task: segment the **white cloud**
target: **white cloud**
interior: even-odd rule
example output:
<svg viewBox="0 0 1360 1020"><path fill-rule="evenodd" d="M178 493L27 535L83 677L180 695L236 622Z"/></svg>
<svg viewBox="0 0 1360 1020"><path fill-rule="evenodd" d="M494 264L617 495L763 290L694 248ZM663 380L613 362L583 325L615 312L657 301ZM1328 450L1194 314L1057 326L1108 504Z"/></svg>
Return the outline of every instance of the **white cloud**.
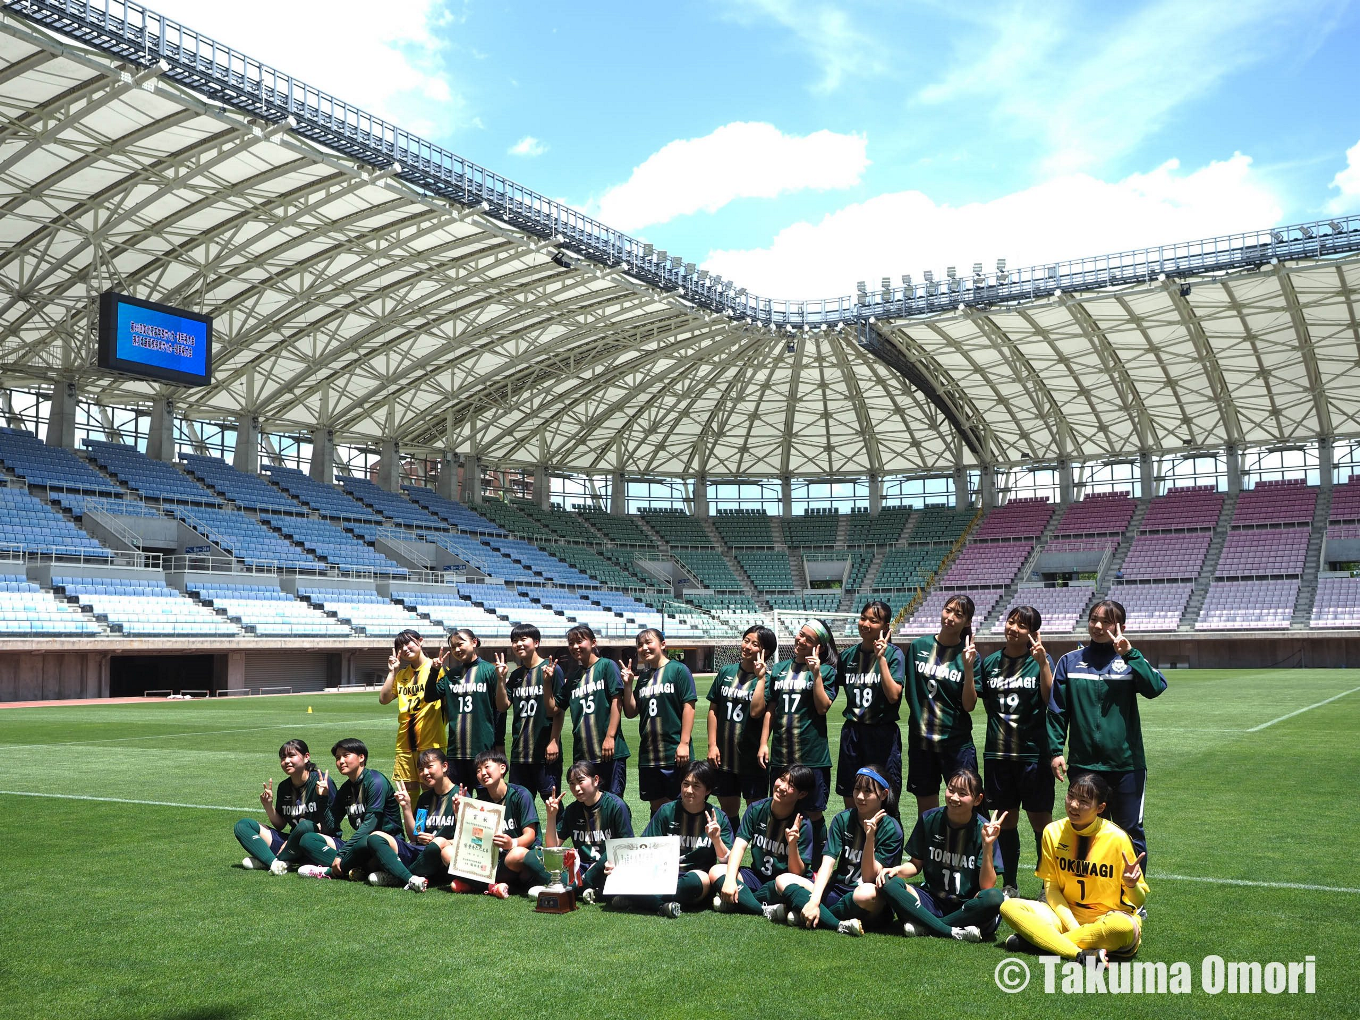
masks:
<svg viewBox="0 0 1360 1020"><path fill-rule="evenodd" d="M790 33L820 69L821 77L812 87L814 92L827 93L837 90L846 78L877 75L884 71L887 63L879 36L856 29L851 16L840 6L797 0L725 0L721 13L728 19L748 25L758 17L771 20Z"/></svg>
<svg viewBox="0 0 1360 1020"><path fill-rule="evenodd" d="M874 285L886 274L895 281L908 272L920 283L922 269L932 269L939 280L949 264L968 274L976 261L991 270L1000 256L1013 268L1187 240L1273 225L1282 215L1280 203L1252 168L1252 159L1239 153L1186 174L1174 159L1149 172L1110 183L1085 174L1069 174L991 201L955 207L938 204L920 191L890 193L840 209L816 223L800 222L781 230L767 249L711 251L703 266L767 297L829 297L852 293L857 279Z"/></svg>
<svg viewBox="0 0 1360 1020"><path fill-rule="evenodd" d="M449 132L462 104L441 66L440 51L444 47L435 30L451 19L442 0L386 0L378 17L371 5L349 0L326 3L281 3L276 0L248 0L211 4L196 0L155 0L154 9L168 17L354 105L415 131Z"/></svg>
<svg viewBox="0 0 1360 1020"><path fill-rule="evenodd" d="M1338 189L1339 194L1327 204L1331 214L1344 214L1360 210L1360 140L1346 152L1347 164L1346 168L1338 172L1330 183L1331 187Z"/></svg>
<svg viewBox="0 0 1360 1020"><path fill-rule="evenodd" d="M510 155L529 157L536 157L545 153L548 147L532 136L526 136L507 150Z"/></svg>
<svg viewBox="0 0 1360 1020"><path fill-rule="evenodd" d="M597 204L599 218L617 229L632 231L700 211L712 213L739 198L770 198L799 190L844 188L857 184L869 163L864 136L821 130L805 136L785 135L769 123L737 122L722 126L705 137L672 141L635 168L628 181L608 190Z"/></svg>

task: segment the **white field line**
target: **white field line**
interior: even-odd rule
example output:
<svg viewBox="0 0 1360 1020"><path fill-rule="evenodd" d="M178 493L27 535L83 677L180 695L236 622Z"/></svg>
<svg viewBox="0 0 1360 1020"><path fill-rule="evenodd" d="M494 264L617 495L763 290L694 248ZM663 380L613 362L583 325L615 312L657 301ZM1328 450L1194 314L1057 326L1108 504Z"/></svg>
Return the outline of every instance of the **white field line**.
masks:
<svg viewBox="0 0 1360 1020"><path fill-rule="evenodd" d="M1245 732L1257 732L1316 708L1323 706L1346 696L1360 691L1360 687L1356 687L1319 702L1291 712L1251 728Z"/></svg>
<svg viewBox="0 0 1360 1020"><path fill-rule="evenodd" d="M354 718L308 723L282 723L248 727L212 730L202 730L165 734L146 734L116 738L93 738L82 740L20 744L0 742L0 749L52 747L87 745L91 746L109 743L143 740L157 740L269 730L286 730L329 727L354 724L365 725L389 725L391 720L369 717L354 717Z"/></svg>
<svg viewBox="0 0 1360 1020"><path fill-rule="evenodd" d="M1312 884L1285 882L1277 882L1231 879L1179 875L1154 872L1151 877L1153 881L1162 880L1182 881L1233 886L1299 890L1360 895L1360 888L1336 887Z"/></svg>
<svg viewBox="0 0 1360 1020"><path fill-rule="evenodd" d="M252 813L252 809L248 808L217 805L206 805L123 798L60 794L37 792L0 790L0 796L12 796L102 802L136 805L169 807L187 809L226 811Z"/></svg>

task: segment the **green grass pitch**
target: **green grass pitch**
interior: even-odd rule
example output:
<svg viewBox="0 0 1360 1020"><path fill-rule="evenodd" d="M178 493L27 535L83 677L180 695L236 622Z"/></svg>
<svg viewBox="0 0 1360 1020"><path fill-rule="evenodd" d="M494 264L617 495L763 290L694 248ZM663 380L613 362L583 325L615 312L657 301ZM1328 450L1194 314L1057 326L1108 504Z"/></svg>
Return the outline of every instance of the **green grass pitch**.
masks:
<svg viewBox="0 0 1360 1020"><path fill-rule="evenodd" d="M244 871L231 829L238 816L262 817L256 796L265 777L278 778L276 747L292 735L307 739L319 762L339 736L359 736L374 750L371 765L390 775L396 714L372 693L0 710L1 933L0 1016L227 1018L410 1016L527 1017L885 1017L1219 1016L1354 1017L1360 1014L1360 876L1357 872L1356 782L1360 779L1360 671L1201 671L1172 673L1168 694L1143 706L1150 771L1146 816L1152 856L1150 913L1140 960L1190 961L1196 990L1191 995L1089 998L1043 994L1040 971L1025 991L1007 996L995 988L993 970L1008 955L1000 948L874 934L861 939L775 927L759 919L703 912L672 921L585 908L566 916L536 916L528 901L405 891ZM1315 995L1207 995L1200 987L1200 962L1208 954L1239 961L1299 961L1315 956ZM640 829L646 818L630 772L630 802ZM1021 892L1035 895L1039 882L1026 873Z"/></svg>

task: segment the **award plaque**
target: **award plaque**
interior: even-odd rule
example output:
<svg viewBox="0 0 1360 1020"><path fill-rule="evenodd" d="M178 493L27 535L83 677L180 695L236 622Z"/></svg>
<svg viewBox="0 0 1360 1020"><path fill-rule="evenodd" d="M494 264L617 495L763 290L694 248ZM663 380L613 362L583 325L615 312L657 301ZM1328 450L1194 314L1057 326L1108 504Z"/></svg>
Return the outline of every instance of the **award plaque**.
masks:
<svg viewBox="0 0 1360 1020"><path fill-rule="evenodd" d="M449 874L482 883L494 883L500 851L494 844L494 837L502 831L504 820L504 805L464 798L459 803L453 844L454 848Z"/></svg>
<svg viewBox="0 0 1360 1020"><path fill-rule="evenodd" d="M550 875L550 882L538 893L536 911L546 913L567 913L577 908L574 890L567 887L562 881L562 873L564 869L564 848L559 847L544 847L542 851L544 864Z"/></svg>
<svg viewBox="0 0 1360 1020"><path fill-rule="evenodd" d="M609 896L622 895L674 895L678 885L680 850L680 836L659 836L639 839L610 839L606 841L606 857L613 867L605 882L604 893Z"/></svg>

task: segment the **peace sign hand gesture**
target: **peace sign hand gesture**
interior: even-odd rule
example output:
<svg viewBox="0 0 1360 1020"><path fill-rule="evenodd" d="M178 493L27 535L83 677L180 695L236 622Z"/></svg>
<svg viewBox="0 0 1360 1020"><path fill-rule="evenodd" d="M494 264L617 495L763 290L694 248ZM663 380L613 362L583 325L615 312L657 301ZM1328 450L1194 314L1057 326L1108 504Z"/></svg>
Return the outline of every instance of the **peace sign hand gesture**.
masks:
<svg viewBox="0 0 1360 1020"><path fill-rule="evenodd" d="M552 790L551 795L544 800L545 812L550 818L555 818L559 812L561 804L561 799L555 787Z"/></svg>
<svg viewBox="0 0 1360 1020"><path fill-rule="evenodd" d="M967 666L971 668L975 668L978 660L978 653L970 633L966 639L963 655L964 660Z"/></svg>
<svg viewBox="0 0 1360 1020"><path fill-rule="evenodd" d="M1124 885L1131 888L1136 886L1138 882L1143 876L1141 865L1146 857L1146 852L1141 853L1134 861L1130 861L1121 849L1121 857L1124 862L1124 869L1121 877Z"/></svg>
<svg viewBox="0 0 1360 1020"><path fill-rule="evenodd" d="M387 664L389 673L396 671L400 664L400 659L394 652L388 655Z"/></svg>
<svg viewBox="0 0 1360 1020"><path fill-rule="evenodd" d="M621 680L624 686L631 686L637 678L633 670L633 660L629 659L621 664L620 671Z"/></svg>
<svg viewBox="0 0 1360 1020"><path fill-rule="evenodd" d="M886 814L885 810L879 810L876 814L869 818L861 820L866 836L866 841L874 838L876 834L876 830L879 824Z"/></svg>
<svg viewBox="0 0 1360 1020"><path fill-rule="evenodd" d="M1004 811L998 819L995 811L989 813L989 821L982 825L982 836L985 847L992 847L999 835L1003 823L1010 812Z"/></svg>
<svg viewBox="0 0 1360 1020"><path fill-rule="evenodd" d="M717 820L714 812L710 811L705 814L706 821L705 826L706 833L711 841L716 845L719 841L721 837L721 827Z"/></svg>
<svg viewBox="0 0 1360 1020"><path fill-rule="evenodd" d="M754 665L754 675L758 678L762 679L766 676L767 666L764 651L762 647L757 654Z"/></svg>
<svg viewBox="0 0 1360 1020"><path fill-rule="evenodd" d="M806 662L807 668L814 675L820 673L821 664L819 656L820 649L814 647L812 651L809 655Z"/></svg>
<svg viewBox="0 0 1360 1020"><path fill-rule="evenodd" d="M272 779L266 779L263 784L262 792L260 796L261 805L267 808L272 804L273 800Z"/></svg>
<svg viewBox="0 0 1360 1020"><path fill-rule="evenodd" d="M324 769L321 773L316 785L316 793L320 796L326 796L329 792L329 771Z"/></svg>
<svg viewBox="0 0 1360 1020"><path fill-rule="evenodd" d="M1030 635L1030 654L1033 659L1042 663L1046 657L1046 650L1041 637L1037 632Z"/></svg>
<svg viewBox="0 0 1360 1020"><path fill-rule="evenodd" d="M888 646L888 639L886 634L881 636L874 641L874 649L876 657L882 657L886 654L886 650Z"/></svg>
<svg viewBox="0 0 1360 1020"><path fill-rule="evenodd" d="M496 652L494 668L496 678L500 682L504 682L508 675L509 669L504 652Z"/></svg>
<svg viewBox="0 0 1360 1020"><path fill-rule="evenodd" d="M410 806L410 795L404 785L395 785L394 790L394 796L396 800L401 807L405 808Z"/></svg>
<svg viewBox="0 0 1360 1020"><path fill-rule="evenodd" d="M543 677L550 681L557 669L557 660L551 656L544 660L542 671Z"/></svg>
<svg viewBox="0 0 1360 1020"><path fill-rule="evenodd" d="M786 845L789 849L797 847L800 839L801 832L801 828L803 821L801 814L795 814L788 828L785 833Z"/></svg>
<svg viewBox="0 0 1360 1020"><path fill-rule="evenodd" d="M1121 656L1126 654L1130 651L1132 647L1131 643L1125 635L1122 624L1117 624L1112 634L1114 648Z"/></svg>

